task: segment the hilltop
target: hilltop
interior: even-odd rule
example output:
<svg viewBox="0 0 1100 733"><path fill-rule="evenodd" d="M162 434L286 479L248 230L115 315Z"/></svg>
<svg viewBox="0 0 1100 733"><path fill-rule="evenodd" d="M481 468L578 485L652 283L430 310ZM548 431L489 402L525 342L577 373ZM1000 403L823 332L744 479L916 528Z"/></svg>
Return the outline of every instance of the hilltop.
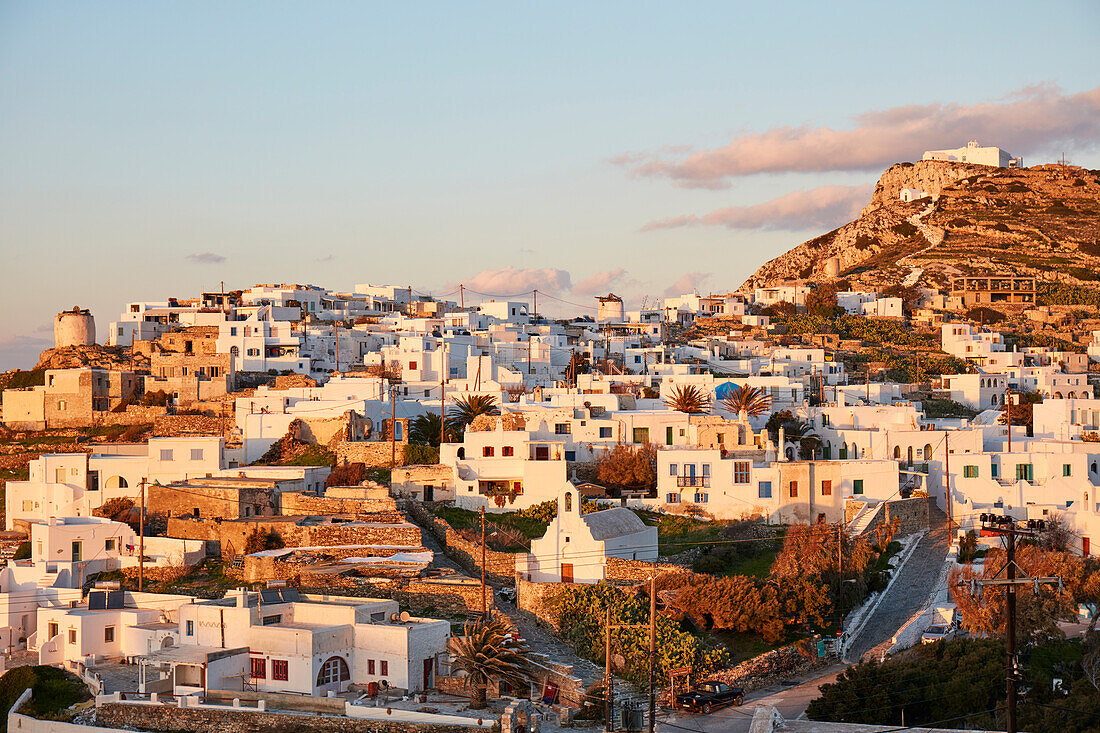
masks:
<svg viewBox="0 0 1100 733"><path fill-rule="evenodd" d="M841 275L853 288L880 289L903 284L947 290L952 277L977 274L1035 276L1040 282L1040 303L1100 303L1100 171L1056 164L1016 169L937 161L895 164L883 173L868 204L856 220L802 244L763 265L742 286L743 291L797 279L820 283L834 279L825 271L830 258L839 258ZM928 196L909 202L899 199L902 189L915 189Z"/></svg>

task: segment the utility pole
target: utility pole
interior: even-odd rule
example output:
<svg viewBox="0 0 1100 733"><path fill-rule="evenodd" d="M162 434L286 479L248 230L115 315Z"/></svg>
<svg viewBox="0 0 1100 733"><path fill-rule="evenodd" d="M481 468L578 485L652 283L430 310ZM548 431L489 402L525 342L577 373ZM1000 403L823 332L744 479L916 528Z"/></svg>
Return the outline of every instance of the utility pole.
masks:
<svg viewBox="0 0 1100 733"><path fill-rule="evenodd" d="M538 320L537 313L537 289L533 289L533 307L532 322L536 324Z"/></svg>
<svg viewBox="0 0 1100 733"><path fill-rule="evenodd" d="M336 364L336 373L340 373L339 345L339 325L338 321L334 323L335 350Z"/></svg>
<svg viewBox="0 0 1100 733"><path fill-rule="evenodd" d="M391 404L391 468L396 467L396 422L395 409L397 387L392 385L390 390Z"/></svg>
<svg viewBox="0 0 1100 733"><path fill-rule="evenodd" d="M446 348L445 337L442 344L441 371L441 408L440 449L445 441L445 383L449 370L449 363L447 357L447 346Z"/></svg>
<svg viewBox="0 0 1100 733"><path fill-rule="evenodd" d="M140 499L139 528L139 565L138 588L139 592L143 591L144 564L144 544L145 522L145 490L146 482L144 478L140 481Z"/></svg>
<svg viewBox="0 0 1100 733"><path fill-rule="evenodd" d="M649 733L654 733L655 729L656 696L655 689L656 647L656 609L655 576L650 576L650 621L649 628L650 637L649 652L649 675L648 682L649 704L649 716L648 729Z"/></svg>
<svg viewBox="0 0 1100 733"><path fill-rule="evenodd" d="M412 290L411 285L408 288L408 303L407 312L410 317L412 316Z"/></svg>
<svg viewBox="0 0 1100 733"><path fill-rule="evenodd" d="M611 669L611 613L609 605L606 610L605 627L605 730L609 733L613 730L612 725L612 710L613 680Z"/></svg>
<svg viewBox="0 0 1100 733"><path fill-rule="evenodd" d="M1007 558L1004 570L1007 577L970 581L972 595L978 596L977 588L1004 586L1005 590L1006 636L1006 733L1017 733L1017 702L1016 679L1019 669L1016 653L1016 588L1022 585L1033 585L1037 591L1039 585L1057 585L1060 591L1063 583L1060 577L1029 577L1015 563L1016 541L1018 537L1033 538L1046 528L1043 520L1027 520L1026 526L1019 526L1013 517L982 513L979 517L982 531L1000 536L1006 548Z"/></svg>
<svg viewBox="0 0 1100 733"><path fill-rule="evenodd" d="M946 495L948 526L948 531L949 545L952 531L953 519L953 501L951 489L951 479L949 459L950 454L949 439L949 432L945 432L944 440L945 446L944 476L946 487Z"/></svg>
<svg viewBox="0 0 1100 733"><path fill-rule="evenodd" d="M610 607L606 608L605 629L605 664L606 698L605 714L606 724L605 730L609 732L613 730L613 723L612 719L613 709L612 701L613 695L613 679L611 665L611 629L629 628L633 629L648 628L650 633L650 668L649 672L650 690L650 731L653 730L654 720L653 713L655 709L654 684L655 650L655 579L650 577L650 599L651 616L648 624L612 624Z"/></svg>
<svg viewBox="0 0 1100 733"><path fill-rule="evenodd" d="M1012 396L1011 389L1006 379L1006 384L1004 402L1004 406L1006 418L1007 430L1007 452L1012 453L1012 438L1011 434L1012 422L1012 415L1011 411L1012 407L1011 400Z"/></svg>
<svg viewBox="0 0 1100 733"><path fill-rule="evenodd" d="M461 283L459 292L460 296L460 310L465 311L464 304L464 287Z"/></svg>
<svg viewBox="0 0 1100 733"><path fill-rule="evenodd" d="M481 526L481 611L482 623L484 624L486 619L487 609L486 593L487 589L486 582L486 530L485 509L483 505L480 512Z"/></svg>

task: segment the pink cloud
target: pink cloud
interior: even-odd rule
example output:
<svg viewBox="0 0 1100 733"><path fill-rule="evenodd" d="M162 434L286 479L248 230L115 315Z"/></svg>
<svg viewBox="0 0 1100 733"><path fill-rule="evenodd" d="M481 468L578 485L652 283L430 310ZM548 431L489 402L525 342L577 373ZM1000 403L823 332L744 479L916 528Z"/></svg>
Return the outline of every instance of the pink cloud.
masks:
<svg viewBox="0 0 1100 733"><path fill-rule="evenodd" d="M727 146L681 155L660 151L647 155L630 152L613 159L636 176L667 176L681 186L715 188L725 186L729 178L760 173L878 170L900 160L917 160L925 150L961 147L974 138L986 145L997 145L1016 155L1025 155L1057 143L1072 149L1093 148L1100 139L1100 88L1069 95L1053 84L1028 86L999 100L968 105L956 104L909 105L865 112L854 117L854 128L838 130L827 127L777 127L763 132L738 135Z"/></svg>
<svg viewBox="0 0 1100 733"><path fill-rule="evenodd" d="M467 290L492 296L519 295L529 294L536 289L549 293L558 293L571 290L571 277L568 271L552 268L517 268L508 266L498 269L481 271L471 278L463 279L462 284ZM457 289L459 283L455 283L447 289Z"/></svg>
<svg viewBox="0 0 1100 733"><path fill-rule="evenodd" d="M817 229L832 229L857 217L862 208L869 203L873 186L868 184L852 186L835 185L795 191L769 201L754 205L725 207L701 216L689 215L651 222L642 227L642 231L648 231L697 225L722 226L732 229L756 229L798 231Z"/></svg>
<svg viewBox="0 0 1100 733"><path fill-rule="evenodd" d="M694 292L706 281L712 278L710 273L693 272L684 274L682 277L665 289L664 294L667 297L673 297Z"/></svg>
<svg viewBox="0 0 1100 733"><path fill-rule="evenodd" d="M621 280L626 273L625 269L621 268L616 268L612 270L594 274L589 277L582 280L573 287L573 292L580 294L591 294L603 291L611 287L613 283Z"/></svg>

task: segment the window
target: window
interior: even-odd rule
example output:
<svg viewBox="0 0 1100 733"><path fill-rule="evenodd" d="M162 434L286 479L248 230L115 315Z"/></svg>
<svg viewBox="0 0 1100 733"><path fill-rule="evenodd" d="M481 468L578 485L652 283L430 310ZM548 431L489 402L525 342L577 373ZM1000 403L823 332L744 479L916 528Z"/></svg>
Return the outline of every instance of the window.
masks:
<svg viewBox="0 0 1100 733"><path fill-rule="evenodd" d="M963 467L963 478L977 478L979 474L978 470L978 466L974 465L968 465Z"/></svg>
<svg viewBox="0 0 1100 733"><path fill-rule="evenodd" d="M262 658L255 658L254 656L251 660L251 677L254 679L266 679L266 660Z"/></svg>
<svg viewBox="0 0 1100 733"><path fill-rule="evenodd" d="M832 489L831 480L823 480L821 483L821 496L832 496Z"/></svg>
<svg viewBox="0 0 1100 733"><path fill-rule="evenodd" d="M494 448L490 446L484 446L483 449L483 457L492 457L494 454Z"/></svg>
<svg viewBox="0 0 1100 733"><path fill-rule="evenodd" d="M695 503L705 503L708 501L708 497L707 493L696 493L694 498Z"/></svg>
<svg viewBox="0 0 1100 733"><path fill-rule="evenodd" d="M997 478L999 475L999 465L994 463L995 464L991 464L991 471L992 477Z"/></svg>
<svg viewBox="0 0 1100 733"><path fill-rule="evenodd" d="M194 620L187 620L185 626L185 634L188 636L194 636Z"/></svg>
<svg viewBox="0 0 1100 733"><path fill-rule="evenodd" d="M678 465L674 463L669 465L669 476L678 476Z"/></svg>
<svg viewBox="0 0 1100 733"><path fill-rule="evenodd" d="M173 461L173 450L169 449L162 449L159 451L160 461Z"/></svg>
<svg viewBox="0 0 1100 733"><path fill-rule="evenodd" d="M115 538L105 539L104 546L104 552L113 552L116 546L116 542Z"/></svg>
<svg viewBox="0 0 1100 733"><path fill-rule="evenodd" d="M706 477L710 477L710 464L702 464L701 468L702 476Z"/></svg>
<svg viewBox="0 0 1100 733"><path fill-rule="evenodd" d="M1063 477L1071 477L1071 464L1063 464Z"/></svg>
<svg viewBox="0 0 1100 733"><path fill-rule="evenodd" d="M572 496L571 492L566 492L564 498L564 511L568 512L572 511Z"/></svg>
<svg viewBox="0 0 1100 733"><path fill-rule="evenodd" d="M612 427L599 427L599 438L612 438Z"/></svg>
<svg viewBox="0 0 1100 733"><path fill-rule="evenodd" d="M203 449L191 449L190 454L192 461L199 461L203 460Z"/></svg>
<svg viewBox="0 0 1100 733"><path fill-rule="evenodd" d="M388 660L380 660L379 665L380 665L379 674L382 676L388 676Z"/></svg>
<svg viewBox="0 0 1100 733"><path fill-rule="evenodd" d="M514 454L514 446L502 446L502 457L512 457Z"/></svg>
<svg viewBox="0 0 1100 733"><path fill-rule="evenodd" d="M367 662L367 675L376 675L376 664L374 659L368 659Z"/></svg>
<svg viewBox="0 0 1100 733"><path fill-rule="evenodd" d="M61 467L55 469L55 483L61 484L66 482L66 472L65 468Z"/></svg>
<svg viewBox="0 0 1100 733"><path fill-rule="evenodd" d="M855 479L853 482L853 493L857 495L862 495L864 492L864 483L863 479Z"/></svg>
<svg viewBox="0 0 1100 733"><path fill-rule="evenodd" d="M66 403L63 399L58 402L58 410L61 411L65 411L66 409Z"/></svg>
<svg viewBox="0 0 1100 733"><path fill-rule="evenodd" d="M671 504L679 503L680 499L679 494L675 493L668 493L666 496L666 503Z"/></svg>
<svg viewBox="0 0 1100 733"><path fill-rule="evenodd" d="M68 629L68 644L73 645L77 644L77 633L76 629Z"/></svg>
<svg viewBox="0 0 1100 733"><path fill-rule="evenodd" d="M281 623L282 619L281 614L276 614L272 615L263 617L262 625L272 625Z"/></svg>
<svg viewBox="0 0 1100 733"><path fill-rule="evenodd" d="M571 424L567 423L556 423L555 426L555 434L571 434Z"/></svg>
<svg viewBox="0 0 1100 733"><path fill-rule="evenodd" d="M1033 469L1032 464L1016 464L1016 480L1022 480L1031 482L1033 477Z"/></svg>
<svg viewBox="0 0 1100 733"><path fill-rule="evenodd" d="M633 443L640 444L649 442L649 428L633 428Z"/></svg>
<svg viewBox="0 0 1100 733"><path fill-rule="evenodd" d="M789 485L789 496L792 498L796 498L798 495L798 481L791 481Z"/></svg>
<svg viewBox="0 0 1100 733"><path fill-rule="evenodd" d="M409 370L412 371L417 369L417 362L415 361L410 361L409 364Z"/></svg>
<svg viewBox="0 0 1100 733"><path fill-rule="evenodd" d="M750 479L750 461L735 461L733 465L733 483L738 484L742 484L749 483Z"/></svg>
<svg viewBox="0 0 1100 733"><path fill-rule="evenodd" d="M769 481L761 481L758 485L758 498L772 498L772 483Z"/></svg>
<svg viewBox="0 0 1100 733"><path fill-rule="evenodd" d="M350 675L347 663L341 657L330 657L322 666L317 679L318 686L321 686L342 681L348 680Z"/></svg>
<svg viewBox="0 0 1100 733"><path fill-rule="evenodd" d="M272 660L272 679L279 681L288 681L288 660Z"/></svg>
<svg viewBox="0 0 1100 733"><path fill-rule="evenodd" d="M57 623L52 622L48 624L48 637L51 639L57 636L59 632L59 629Z"/></svg>
<svg viewBox="0 0 1100 733"><path fill-rule="evenodd" d="M565 451L565 461L576 461L576 451Z"/></svg>
<svg viewBox="0 0 1100 733"><path fill-rule="evenodd" d="M724 444L724 434L722 433L717 433L716 438L717 442L721 445L722 444Z"/></svg>
<svg viewBox="0 0 1100 733"><path fill-rule="evenodd" d="M104 643L113 643L115 639L115 626L107 626L104 630Z"/></svg>

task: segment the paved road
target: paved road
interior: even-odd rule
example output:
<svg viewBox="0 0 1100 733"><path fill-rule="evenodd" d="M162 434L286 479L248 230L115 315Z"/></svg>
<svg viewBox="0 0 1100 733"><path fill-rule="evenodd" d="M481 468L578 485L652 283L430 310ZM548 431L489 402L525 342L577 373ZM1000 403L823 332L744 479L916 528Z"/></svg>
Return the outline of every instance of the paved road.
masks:
<svg viewBox="0 0 1100 733"><path fill-rule="evenodd" d="M930 519L933 527L920 541L912 556L905 565L874 612L849 648L847 658L851 660L878 658L892 645L890 639L926 602L938 581L948 549L948 533L945 515L935 507L930 506Z"/></svg>
<svg viewBox="0 0 1100 733"><path fill-rule="evenodd" d="M694 731L698 733L747 733L756 707L760 705L774 706L786 720L796 719L803 715L810 702L818 697L820 685L835 681L837 675L842 667L837 667L828 673L789 687L775 686L751 693L742 707L725 708L708 715L694 715L677 713L658 717L659 722L657 728L660 733L680 733L684 731Z"/></svg>

